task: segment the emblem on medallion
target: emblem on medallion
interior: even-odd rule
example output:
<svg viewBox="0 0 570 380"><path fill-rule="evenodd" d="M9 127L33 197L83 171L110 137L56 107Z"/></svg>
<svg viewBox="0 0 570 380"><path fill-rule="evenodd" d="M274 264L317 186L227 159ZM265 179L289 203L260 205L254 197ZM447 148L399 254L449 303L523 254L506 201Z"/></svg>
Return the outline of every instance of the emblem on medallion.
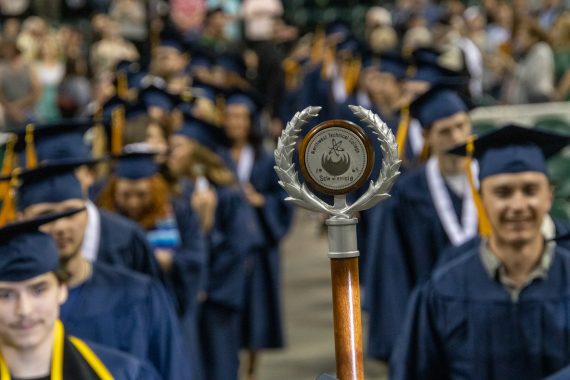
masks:
<svg viewBox="0 0 570 380"><path fill-rule="evenodd" d="M344 120L330 120L320 124L310 131L303 141L299 151L300 157L301 169L310 186L324 193L332 195L349 192L360 186L370 175L374 160L374 151L370 140L359 126Z"/></svg>
<svg viewBox="0 0 570 380"><path fill-rule="evenodd" d="M275 169L280 179L279 183L290 195L285 199L308 209L333 215L333 218L349 219L352 212L368 209L389 196L388 192L399 173L400 160L398 159L395 138L386 124L376 115L370 111L358 106L349 106L354 115L358 117L377 138L370 138L357 124L344 120L331 120L323 122L311 129L301 142L298 150L300 168L306 183L300 183L293 159L297 138L303 125L318 115L319 107L308 107L298 113L289 121L278 142L278 146L274 154L276 162ZM375 181L371 181L366 191L352 204L346 204L346 195L362 187L370 176L374 163L374 151L372 143L375 139L379 143L382 154L382 166ZM326 194L335 196L335 205L329 205L314 194L309 188L314 189Z"/></svg>

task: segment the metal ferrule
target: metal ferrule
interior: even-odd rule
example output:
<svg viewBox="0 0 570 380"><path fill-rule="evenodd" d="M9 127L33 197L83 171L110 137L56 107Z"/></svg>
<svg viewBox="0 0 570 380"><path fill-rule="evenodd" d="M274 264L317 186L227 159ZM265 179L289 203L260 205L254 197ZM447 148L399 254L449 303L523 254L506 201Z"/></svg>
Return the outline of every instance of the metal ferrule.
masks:
<svg viewBox="0 0 570 380"><path fill-rule="evenodd" d="M348 258L359 257L359 252L357 246L356 230L357 218L346 219L333 217L326 220L326 224L328 227L328 232L329 250L328 257L331 259Z"/></svg>

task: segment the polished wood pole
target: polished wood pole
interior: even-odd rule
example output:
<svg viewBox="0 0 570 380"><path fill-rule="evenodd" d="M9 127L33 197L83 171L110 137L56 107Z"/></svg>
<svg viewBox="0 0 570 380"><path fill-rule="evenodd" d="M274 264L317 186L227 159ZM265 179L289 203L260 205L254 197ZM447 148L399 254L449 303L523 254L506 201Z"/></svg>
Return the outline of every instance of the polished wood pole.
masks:
<svg viewBox="0 0 570 380"><path fill-rule="evenodd" d="M339 380L364 380L360 294L358 264L358 251L356 237L357 218L343 218L333 217L325 220L328 227L329 253L331 267L333 308L336 366L337 371L336 375ZM336 197L335 205L343 206L344 198Z"/></svg>
<svg viewBox="0 0 570 380"><path fill-rule="evenodd" d="M336 366L338 380L364 380L362 341L362 332L358 261L358 257L350 258L331 259L331 266L332 284L335 346Z"/></svg>

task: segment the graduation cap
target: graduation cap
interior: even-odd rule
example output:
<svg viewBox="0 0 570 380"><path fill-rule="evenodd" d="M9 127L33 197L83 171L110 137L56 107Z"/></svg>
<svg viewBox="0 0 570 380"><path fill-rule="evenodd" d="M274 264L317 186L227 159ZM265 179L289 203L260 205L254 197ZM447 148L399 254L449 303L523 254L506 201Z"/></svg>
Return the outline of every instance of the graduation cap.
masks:
<svg viewBox="0 0 570 380"><path fill-rule="evenodd" d="M15 148L15 152L21 155L21 165L31 169L36 166L38 162L47 161L59 162L70 161L82 162L86 164L96 161L92 158L90 146L85 141L85 134L94 124L93 118L76 118L72 119L62 119L56 122L43 124L29 125L22 131L17 134L18 138Z"/></svg>
<svg viewBox="0 0 570 380"><path fill-rule="evenodd" d="M469 77L462 69L462 54L456 55L457 51L451 50L448 52L441 52L432 48L417 48L412 54L411 59L412 67L416 68L411 73L408 79L428 82L433 85L444 84L450 86L462 86L468 83Z"/></svg>
<svg viewBox="0 0 570 380"><path fill-rule="evenodd" d="M214 152L225 143L223 132L220 128L203 120L195 118L195 117L185 112L184 116L184 120L181 128L177 131L175 133L196 141Z"/></svg>
<svg viewBox="0 0 570 380"><path fill-rule="evenodd" d="M148 108L153 107L157 107L165 111L170 112L182 101L180 95L171 93L162 88L158 87L154 85L150 85L140 90L138 97L139 102L146 106Z"/></svg>
<svg viewBox="0 0 570 380"><path fill-rule="evenodd" d="M57 270L59 266L59 251L52 237L38 230L41 226L61 218L68 217L84 210L84 208L75 208L64 212L47 215L34 219L16 222L3 226L0 230L0 281L23 281L50 272Z"/></svg>
<svg viewBox="0 0 570 380"><path fill-rule="evenodd" d="M34 169L24 170L17 169L8 176L0 178L1 181L10 181L16 184L18 191L18 201L17 208L22 211L33 204L44 203L57 203L65 201L69 199L83 199L84 196L81 185L75 174L75 169L81 166L77 163L73 162L65 162L67 163L41 164Z"/></svg>
<svg viewBox="0 0 570 380"><path fill-rule="evenodd" d="M216 62L217 66L221 67L225 70L229 72L234 73L238 75L243 78L246 76L247 67L243 58L241 54L236 52L226 52L219 55Z"/></svg>
<svg viewBox="0 0 570 380"><path fill-rule="evenodd" d="M435 121L454 115L460 112L468 112L468 108L457 92L443 86L434 86L415 100L414 100L410 106L411 115L419 121L423 128L430 128Z"/></svg>
<svg viewBox="0 0 570 380"><path fill-rule="evenodd" d="M197 43L195 43L190 46L190 59L186 69L186 73L191 73L192 69L199 67L211 68L215 64L216 60L216 54L209 48Z"/></svg>
<svg viewBox="0 0 570 380"><path fill-rule="evenodd" d="M263 101L260 94L257 93L253 90L237 89L233 89L228 92L226 99L226 106L238 104L246 106L250 112L250 115L255 116L263 107Z"/></svg>
<svg viewBox="0 0 570 380"><path fill-rule="evenodd" d="M187 45L183 42L179 33L172 29L167 29L161 33L159 44L159 47L165 47L172 48L176 50L181 53L184 53L187 49Z"/></svg>
<svg viewBox="0 0 570 380"><path fill-rule="evenodd" d="M483 135L449 151L449 153L468 157L466 168L470 166L471 158L477 158L479 163L479 182L490 176L506 173L535 172L547 174L546 159L554 155L570 143L570 135L563 135L533 128L529 128L514 124L510 124ZM472 190L479 216L480 234L487 237L491 231L491 227L482 204L480 197L475 187L475 182L469 169L467 174Z"/></svg>
<svg viewBox="0 0 570 380"><path fill-rule="evenodd" d="M374 68L381 72L389 73L393 75L398 79L405 78L408 65L407 61L398 52L392 51L390 52L385 52L379 55L374 55L369 53L364 57L363 62L363 67Z"/></svg>
<svg viewBox="0 0 570 380"><path fill-rule="evenodd" d="M334 36L338 36L339 42L343 41L348 38L352 34L351 29L345 22L339 21L334 21L326 25L325 30L325 34L327 37Z"/></svg>
<svg viewBox="0 0 570 380"><path fill-rule="evenodd" d="M151 177L158 173L159 167L155 160L156 156L160 152L153 150L147 143L138 143L125 146L124 153L117 157L117 163L114 169L115 175L120 178L135 180Z"/></svg>
<svg viewBox="0 0 570 380"><path fill-rule="evenodd" d="M529 128L514 124L510 124L485 134L474 140L471 145L468 143L455 148L449 153L465 156L469 155L479 160L479 179L482 180L487 177L498 174L531 171L547 174L546 160L556 154L570 143L570 135L564 135L534 128Z"/></svg>

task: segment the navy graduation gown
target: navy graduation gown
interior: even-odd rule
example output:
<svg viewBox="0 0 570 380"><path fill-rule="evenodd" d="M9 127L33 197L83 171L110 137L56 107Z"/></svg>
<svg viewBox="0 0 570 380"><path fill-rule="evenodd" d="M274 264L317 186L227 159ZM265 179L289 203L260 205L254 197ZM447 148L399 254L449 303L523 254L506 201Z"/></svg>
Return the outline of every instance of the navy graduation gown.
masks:
<svg viewBox="0 0 570 380"><path fill-rule="evenodd" d="M153 364L163 378L175 380L188 377L189 366L188 359L185 355L185 348L180 335L180 329L171 303L161 285L150 278L127 270L94 262L92 277L77 288L71 289L69 299L62 307L61 319L69 333L78 337L118 349Z"/></svg>
<svg viewBox="0 0 570 380"><path fill-rule="evenodd" d="M106 367L113 376L115 380L160 380L162 378L151 365L132 356L120 351L88 341L89 346Z"/></svg>
<svg viewBox="0 0 570 380"><path fill-rule="evenodd" d="M181 241L181 245L175 251L173 258L173 263L171 271L169 275L169 283L173 290L178 306L179 315L182 316L187 313L196 314L198 292L204 289L205 285L205 274L207 257L206 244L205 238L200 227L200 222L198 216L191 208L188 202L181 199L177 199L172 202L172 204Z"/></svg>
<svg viewBox="0 0 570 380"><path fill-rule="evenodd" d="M215 222L213 228L206 236L208 255L205 286L206 299L199 307L198 326L200 344L201 368L205 380L228 380L237 379L239 366L239 349L240 333L239 324L243 303L247 257L259 243L258 227L253 217L253 211L237 187L215 187L218 201L215 213ZM193 182L183 181L183 199L189 200L193 191Z"/></svg>
<svg viewBox="0 0 570 380"><path fill-rule="evenodd" d="M255 209L255 216L259 225L259 229L261 245L255 249L251 258L252 262L252 267L246 278L246 287L244 313L242 321L242 347L254 350L266 348L278 348L284 345L281 307L280 266L279 243L288 231L292 220L293 208L283 200L288 196L278 183L278 178L274 168L275 163L273 155L262 150L254 162L251 174L250 181L254 188L264 196L266 205Z"/></svg>
<svg viewBox="0 0 570 380"><path fill-rule="evenodd" d="M369 246L368 270L366 282L365 307L370 314L369 331L368 355L381 360L388 360L405 316L407 302L414 287L429 277L441 251L451 243L440 221L427 183L425 166L405 174L394 186L391 199L373 209ZM447 189L457 215L461 215L461 201L451 190Z"/></svg>
<svg viewBox="0 0 570 380"><path fill-rule="evenodd" d="M154 278L159 279L163 278L161 271L146 238L144 231L134 222L122 216L99 209L100 215L100 237L97 261L130 269L140 273L146 274Z"/></svg>
<svg viewBox="0 0 570 380"><path fill-rule="evenodd" d="M436 271L430 280L416 290L411 300L403 331L391 359L391 379L448 379L493 380L506 379L535 380L554 373L570 363L570 252L560 247L556 248L553 260L546 278L536 280L523 289L517 302L513 302L501 283L491 278L485 270L477 246L468 253Z"/></svg>

